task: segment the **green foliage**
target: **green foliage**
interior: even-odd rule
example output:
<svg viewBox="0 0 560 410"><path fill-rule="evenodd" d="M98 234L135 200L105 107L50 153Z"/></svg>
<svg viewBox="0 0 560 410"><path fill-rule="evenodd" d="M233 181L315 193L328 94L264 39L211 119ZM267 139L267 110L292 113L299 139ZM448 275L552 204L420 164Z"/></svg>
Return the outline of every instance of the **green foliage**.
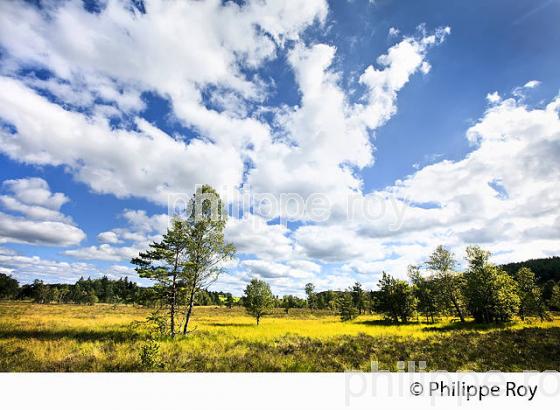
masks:
<svg viewBox="0 0 560 410"><path fill-rule="evenodd" d="M169 334L169 320L167 316L162 314L158 311L153 312L147 317L146 322L148 329L148 333L151 338L161 338Z"/></svg>
<svg viewBox="0 0 560 410"><path fill-rule="evenodd" d="M369 314L376 312L377 302L378 299L377 295L379 291L371 290L367 294Z"/></svg>
<svg viewBox="0 0 560 410"><path fill-rule="evenodd" d="M416 310L425 317L427 322L435 323L435 319L439 314L441 310L441 302L439 298L438 287L438 282L432 277L424 277L420 274L419 267L410 265L408 269L408 275L412 283L414 296L416 297L417 303Z"/></svg>
<svg viewBox="0 0 560 410"><path fill-rule="evenodd" d="M295 296L291 295L284 295L280 303L280 308L281 306L284 310L286 314L289 314L289 310L293 308L302 308L306 306L306 301Z"/></svg>
<svg viewBox="0 0 560 410"><path fill-rule="evenodd" d="M379 289L376 306L379 312L384 314L385 318L395 323L402 322L407 323L414 313L416 306L416 299L414 296L413 289L406 281L397 279L383 272L383 275L378 285Z"/></svg>
<svg viewBox="0 0 560 410"><path fill-rule="evenodd" d="M211 297L208 292L204 291L205 292L196 292L195 295L194 304L197 305L206 306L211 305L213 301Z"/></svg>
<svg viewBox="0 0 560 410"><path fill-rule="evenodd" d="M366 312L368 304L366 293L362 286L359 282L355 282L351 290L352 300L354 307L358 310L358 314L362 314Z"/></svg>
<svg viewBox="0 0 560 410"><path fill-rule="evenodd" d="M437 297L439 306L447 311L454 311L461 321L465 322L464 301L462 290L464 284L463 277L460 273L455 272L456 262L454 255L440 244L430 256L426 264L427 268L434 276L435 286L438 294Z"/></svg>
<svg viewBox="0 0 560 410"><path fill-rule="evenodd" d="M187 296L187 305L183 330L183 334L187 334L196 294L205 289L213 283L223 271L223 263L231 259L235 253L235 247L230 243L226 243L224 239L224 231L227 220L227 213L218 193L208 185L204 185L196 190L191 199L187 208L187 216L184 226L184 236L186 240L185 253L185 267L182 273L185 280L185 289Z"/></svg>
<svg viewBox="0 0 560 410"><path fill-rule="evenodd" d="M235 302L233 297L231 293L227 293L226 296L226 301L225 305L230 309L232 308Z"/></svg>
<svg viewBox="0 0 560 410"><path fill-rule="evenodd" d="M549 303L551 307L557 310L560 310L560 285L557 284L552 287L551 296Z"/></svg>
<svg viewBox="0 0 560 410"><path fill-rule="evenodd" d="M268 284L262 280L252 279L245 289L243 302L247 313L256 318L256 323L258 325L262 316L271 312L271 311L274 306L274 298Z"/></svg>
<svg viewBox="0 0 560 410"><path fill-rule="evenodd" d="M338 311L341 321L349 321L355 319L359 313L357 308L355 307L352 292L348 291L343 293L339 296L338 303Z"/></svg>
<svg viewBox="0 0 560 410"><path fill-rule="evenodd" d="M528 268L535 273L537 283L543 284L550 280L557 282L560 281L560 256L552 256L554 257L535 259L531 259L521 262L511 263L503 265L500 267L512 276L521 268L524 267Z"/></svg>
<svg viewBox="0 0 560 410"><path fill-rule="evenodd" d="M440 273L453 272L457 263L454 256L454 255L442 245L439 245L430 256L426 264L429 270Z"/></svg>
<svg viewBox="0 0 560 410"><path fill-rule="evenodd" d="M0 299L14 299L17 297L19 290L19 284L17 280L6 274L0 273Z"/></svg>
<svg viewBox="0 0 560 410"><path fill-rule="evenodd" d="M501 322L509 320L518 312L520 304L520 299L518 293L518 286L514 279L505 272L489 262L490 253L477 246L469 246L467 249L467 259L470 266L464 274L465 280L464 294L467 301L467 305L470 312L477 322L489 323L490 322Z"/></svg>
<svg viewBox="0 0 560 410"><path fill-rule="evenodd" d="M315 302L315 306L319 309L323 309L336 310L338 307L338 300L340 291L327 290L328 291L319 292L314 295Z"/></svg>
<svg viewBox="0 0 560 410"><path fill-rule="evenodd" d="M39 303L43 304L50 303L52 299L52 293L49 286L44 284L43 281L35 279L33 283L33 292L32 296L35 303Z"/></svg>
<svg viewBox="0 0 560 410"><path fill-rule="evenodd" d="M164 235L162 241L153 243L149 245L149 249L144 252L140 252L138 257L132 259L131 263L136 265L136 270L140 277L150 279L156 281L158 288L162 291L158 293L162 298L161 302L169 308L170 322L170 333L173 338L175 335L175 320L180 289L185 280L184 275L186 265L185 250L187 246L187 241L185 235L185 222L179 219L174 219L171 226Z"/></svg>
<svg viewBox="0 0 560 410"><path fill-rule="evenodd" d="M540 317L542 321L547 317L546 306L543 298L541 289L536 284L535 274L527 267L522 267L516 273L515 278L517 282L520 301L519 314L522 320L531 315Z"/></svg>
<svg viewBox="0 0 560 410"><path fill-rule="evenodd" d="M86 303L90 305L95 305L93 304L98 303L99 300L95 293L93 291L89 291L86 295Z"/></svg>
<svg viewBox="0 0 560 410"><path fill-rule="evenodd" d="M137 303L145 306L149 306L153 304L153 298L154 288L141 288L136 283L129 281L127 277L116 280L111 280L104 276L99 279L87 279L81 278L74 284L46 284L41 281L35 281L31 284L26 284L21 287L19 291L18 298L23 299L31 299L38 303L65 303L88 304L100 302L103 303Z"/></svg>
<svg viewBox="0 0 560 410"><path fill-rule="evenodd" d="M225 243L223 233L227 219L223 204L217 192L210 186L204 185L196 190L188 204L186 219L174 218L162 241L152 243L147 251L141 252L137 258L133 258L131 262L136 265L136 270L141 277L152 279L165 291L159 294L163 297L163 301L169 308L171 336L175 336L175 318L180 300L184 298L187 305L182 333L187 334L193 307L198 297L199 304L208 304L212 302L206 288L216 280L223 269L223 262L233 257L235 250L232 244Z"/></svg>
<svg viewBox="0 0 560 410"><path fill-rule="evenodd" d="M496 268L495 284L494 291L495 297L494 306L495 314L494 321L510 321L519 310L520 303L520 299L518 295L518 286L514 279L504 271Z"/></svg>
<svg viewBox="0 0 560 410"><path fill-rule="evenodd" d="M469 313L479 322L510 320L516 313L523 319L536 316L545 319L549 317L547 309L560 310L558 284L552 280L547 281L541 288L534 273L529 268L520 268L512 278L503 277L504 272L489 262L490 254L479 247L468 248L469 270L465 273L454 272L456 264L453 254L439 245L426 262L427 274L418 266L410 266L408 274L413 298L393 299L394 305L381 290L366 290L357 282L346 292L329 290L316 292L313 284L308 283L305 288L308 300L285 294L282 298L272 297L272 306L284 309L287 315L291 309L307 307L315 310L315 314L324 314L327 310L340 312L340 301L348 291L351 295L352 303L358 314L380 312L394 322L401 322L403 314L399 313L402 308L407 321L412 316L411 307L428 322L434 323L437 317L455 314L464 321ZM81 278L74 284L46 284L39 280L19 287L16 280L7 275L0 274L0 298L30 299L39 304L60 303L74 303L84 305L99 303L122 304L131 303L164 310L171 317L170 302L173 266L169 271L167 262L157 258L167 254L172 262L176 259L160 244L153 244L149 251L154 251L153 260L145 257L136 268L151 275L161 275L162 280L151 287L141 287L125 278L113 281L106 276L97 279ZM190 257L186 250L188 228L186 221L176 220L168 232L169 236L167 248L171 248L170 243L183 244L184 252L178 256L175 283L175 315L179 314L178 309L186 307L185 317L190 317L190 294L194 289L192 305L215 306L225 305L231 308L243 302L229 293L204 289L221 271L220 257L215 255L216 269L210 269L192 281L192 272L187 272ZM401 282L399 292L407 294L408 290ZM167 329L171 335L171 321L169 317ZM198 283L193 289L192 283Z"/></svg>
<svg viewBox="0 0 560 410"><path fill-rule="evenodd" d="M317 300L315 290L315 286L311 283L307 283L305 286L305 292L307 296L307 303L308 307L312 309L317 308Z"/></svg>
<svg viewBox="0 0 560 410"><path fill-rule="evenodd" d="M160 352L160 346L158 342L154 340L149 339L141 345L139 354L140 362L142 370L148 371L151 370L156 370L162 367Z"/></svg>
<svg viewBox="0 0 560 410"><path fill-rule="evenodd" d="M556 282L552 280L547 280L542 287L542 296L545 303L548 307L551 307L550 302L552 296L552 292L554 287L556 284Z"/></svg>

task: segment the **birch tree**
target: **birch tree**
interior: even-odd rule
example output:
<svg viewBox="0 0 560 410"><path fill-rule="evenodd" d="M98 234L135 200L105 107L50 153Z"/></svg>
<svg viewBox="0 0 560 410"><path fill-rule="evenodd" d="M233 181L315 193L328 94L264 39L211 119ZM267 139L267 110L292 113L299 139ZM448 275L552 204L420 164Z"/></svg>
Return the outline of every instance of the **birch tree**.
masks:
<svg viewBox="0 0 560 410"><path fill-rule="evenodd" d="M187 209L187 216L184 226L184 234L186 242L185 252L186 260L181 276L184 280L187 303L182 334L187 335L196 293L207 288L218 279L224 268L224 263L233 258L235 251L233 244L225 243L224 232L227 220L227 214L219 195L213 188L207 185L203 185L197 189L189 202Z"/></svg>
<svg viewBox="0 0 560 410"><path fill-rule="evenodd" d="M434 275L436 279L441 297L443 303L452 307L462 322L465 321L464 303L462 295L462 290L464 281L462 275L454 270L457 264L453 254L447 249L440 245L435 250L430 256L426 264L428 268Z"/></svg>

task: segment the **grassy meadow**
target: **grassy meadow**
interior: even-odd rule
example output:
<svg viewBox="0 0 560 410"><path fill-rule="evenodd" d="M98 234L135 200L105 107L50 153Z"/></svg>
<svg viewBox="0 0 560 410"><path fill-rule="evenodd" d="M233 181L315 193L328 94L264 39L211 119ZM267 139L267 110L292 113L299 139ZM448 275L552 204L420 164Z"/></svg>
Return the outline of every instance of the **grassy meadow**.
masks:
<svg viewBox="0 0 560 410"><path fill-rule="evenodd" d="M500 325L477 325L471 322L463 325L445 318L434 325L414 322L406 325L388 325L379 316L363 315L350 322L342 322L330 312L293 308L287 316L280 308L262 320L260 326L240 308L212 307L195 307L192 332L188 337L179 336L176 340L151 337L145 323L150 310L138 306L98 304L93 306L52 304L43 305L26 302L0 302L0 371L88 372L93 371L297 371L315 372L354 370L370 370L371 361L378 361L380 370L396 370L397 361L427 361L427 370L484 371L560 370L560 316L551 321L516 321Z"/></svg>

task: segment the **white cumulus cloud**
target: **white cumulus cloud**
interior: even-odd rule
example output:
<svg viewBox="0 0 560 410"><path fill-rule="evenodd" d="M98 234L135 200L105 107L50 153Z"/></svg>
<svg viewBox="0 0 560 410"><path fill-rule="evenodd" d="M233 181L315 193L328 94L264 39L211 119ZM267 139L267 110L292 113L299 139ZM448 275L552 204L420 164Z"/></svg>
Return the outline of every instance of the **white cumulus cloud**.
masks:
<svg viewBox="0 0 560 410"><path fill-rule="evenodd" d="M0 212L0 243L23 243L37 245L64 246L75 245L81 242L86 236L84 232L74 224L71 218L60 211L61 207L70 200L62 193L52 193L46 181L40 178L23 178L15 180L7 180L2 183L4 194L0 195L0 206L10 213Z"/></svg>

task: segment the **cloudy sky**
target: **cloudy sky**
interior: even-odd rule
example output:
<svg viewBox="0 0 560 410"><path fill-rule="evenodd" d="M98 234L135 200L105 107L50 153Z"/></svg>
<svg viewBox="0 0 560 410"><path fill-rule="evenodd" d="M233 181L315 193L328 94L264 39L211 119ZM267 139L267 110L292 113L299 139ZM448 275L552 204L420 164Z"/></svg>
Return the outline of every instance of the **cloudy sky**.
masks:
<svg viewBox="0 0 560 410"><path fill-rule="evenodd" d="M445 0L404 2L388 0L192 1L133 0L43 1L0 1L0 270L26 283L37 277L49 282L72 282L81 276L137 277L127 261L151 241L159 239L167 226L169 197L191 194L196 184L213 184L234 209L242 193L276 199L286 195L306 201L304 212L295 213L281 206L231 215L225 235L238 247L237 257L213 288L240 292L251 277L265 278L277 293L302 292L305 282L314 282L318 289L342 288L357 280L373 288L382 270L404 278L407 264L422 263L437 244L444 244L463 257L465 245L477 243L493 251L496 263L560 254L560 25L560 1L544 0L449 2ZM326 214L316 218L307 205L317 198Z"/></svg>

